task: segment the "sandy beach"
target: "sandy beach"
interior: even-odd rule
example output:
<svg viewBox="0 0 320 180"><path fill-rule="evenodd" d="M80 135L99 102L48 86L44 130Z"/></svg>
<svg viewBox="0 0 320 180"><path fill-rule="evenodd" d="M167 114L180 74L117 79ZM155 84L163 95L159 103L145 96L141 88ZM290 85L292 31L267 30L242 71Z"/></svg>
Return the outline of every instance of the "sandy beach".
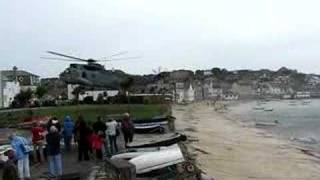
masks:
<svg viewBox="0 0 320 180"><path fill-rule="evenodd" d="M184 133L188 135L190 140L190 149L197 153L197 160L201 168L209 175L219 180L245 180L249 179L288 180L320 180L320 163L319 159L304 154L288 141L278 138L273 135L269 134L262 129L258 129L252 126L248 125L242 121L238 121L236 117L231 117L229 113L221 113L214 111L214 108L206 105L206 103L197 103L184 106L180 105L173 106L173 115L177 118L176 123L176 130Z"/></svg>

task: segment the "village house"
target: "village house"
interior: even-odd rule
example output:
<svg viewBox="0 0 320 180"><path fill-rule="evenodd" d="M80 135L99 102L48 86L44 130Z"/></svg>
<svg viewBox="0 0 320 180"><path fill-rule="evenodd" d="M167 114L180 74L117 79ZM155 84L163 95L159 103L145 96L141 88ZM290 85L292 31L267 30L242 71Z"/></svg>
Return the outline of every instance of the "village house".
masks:
<svg viewBox="0 0 320 180"><path fill-rule="evenodd" d="M28 89L35 90L39 84L40 80L39 81L39 76L28 72L26 71L20 70L19 71L17 67L13 67L13 69L11 70L6 70L0 71L0 108L5 108L9 107L14 99L14 98L20 91L21 90L26 90Z"/></svg>
<svg viewBox="0 0 320 180"><path fill-rule="evenodd" d="M78 101L82 101L87 97L92 97L93 99L93 101L97 101L98 97L101 96L105 99L108 97L113 97L117 95L118 95L119 91L117 90L109 90L100 89L96 90L83 90L85 91L81 93L80 92ZM68 100L74 100L76 98L74 93L73 93L76 88L80 86L77 84L68 84L67 92Z"/></svg>
<svg viewBox="0 0 320 180"><path fill-rule="evenodd" d="M181 83L176 83L175 86L174 98L177 103L189 102L193 102L195 99L195 91L191 83L183 83L179 82Z"/></svg>
<svg viewBox="0 0 320 180"><path fill-rule="evenodd" d="M256 91L253 89L251 84L249 83L251 82L239 82L237 83L233 83L231 88L231 92L236 93L234 94L238 94L239 98L238 96L239 99L255 98L257 95Z"/></svg>

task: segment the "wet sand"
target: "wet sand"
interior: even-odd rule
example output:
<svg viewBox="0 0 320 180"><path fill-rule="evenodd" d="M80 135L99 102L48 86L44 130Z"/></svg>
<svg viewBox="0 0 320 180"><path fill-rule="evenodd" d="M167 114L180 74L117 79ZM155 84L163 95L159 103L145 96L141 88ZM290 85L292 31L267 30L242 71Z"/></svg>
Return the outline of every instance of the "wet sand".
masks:
<svg viewBox="0 0 320 180"><path fill-rule="evenodd" d="M172 113L177 118L176 123L176 130L184 133L188 135L190 140L190 149L194 151L197 155L197 160L201 168L209 175L219 180L243 180L252 179L285 180L320 180L320 160L302 153L293 145L289 142L267 133L262 129L257 129L244 122L247 120L238 121L236 117L232 117L229 113L221 113L214 111L214 108L206 105L206 103L198 103L185 106L173 106Z"/></svg>

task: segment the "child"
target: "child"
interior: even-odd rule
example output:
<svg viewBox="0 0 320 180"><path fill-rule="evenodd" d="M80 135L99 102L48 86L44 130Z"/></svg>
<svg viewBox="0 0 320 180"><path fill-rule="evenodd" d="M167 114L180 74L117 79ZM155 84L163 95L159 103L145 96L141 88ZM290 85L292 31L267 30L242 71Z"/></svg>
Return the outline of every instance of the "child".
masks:
<svg viewBox="0 0 320 180"><path fill-rule="evenodd" d="M6 162L3 169L3 174L2 179L5 180L19 180L18 171L14 161L14 151L12 150L10 150L6 152L5 155L8 156L8 160Z"/></svg>
<svg viewBox="0 0 320 180"><path fill-rule="evenodd" d="M96 154L96 158L99 160L102 160L103 154L102 154L103 138L103 133L101 131L97 131L99 132L97 133L94 132L91 137L92 147L94 151L95 149Z"/></svg>

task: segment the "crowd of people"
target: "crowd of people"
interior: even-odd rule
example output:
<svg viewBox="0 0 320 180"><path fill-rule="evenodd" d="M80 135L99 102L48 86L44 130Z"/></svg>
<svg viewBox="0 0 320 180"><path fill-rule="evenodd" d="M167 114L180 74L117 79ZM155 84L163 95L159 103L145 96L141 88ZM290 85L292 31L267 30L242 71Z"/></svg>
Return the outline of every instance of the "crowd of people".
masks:
<svg viewBox="0 0 320 180"><path fill-rule="evenodd" d="M95 154L95 160L101 161L105 157L109 157L117 153L119 149L118 147L117 140L121 133L123 134L125 144L132 142L134 134L134 126L132 121L131 121L129 113L125 113L123 119L120 124L114 119L107 119L106 123L102 117L97 117L97 120L90 126L83 116L79 116L75 123L71 116L66 116L62 123L55 117L50 119L47 124L42 125L38 122L36 122L31 130L32 138L31 143L26 137L20 136L15 133L10 134L9 139L13 150L7 152L8 159L6 168L4 170L3 179L30 179L30 166L29 159L31 155L34 163L43 163L48 160L49 177L57 177L61 176L63 172L62 159L62 153L69 153L77 147L78 157L78 161L89 161L93 157L89 154ZM62 152L61 144L63 138L64 147Z"/></svg>

